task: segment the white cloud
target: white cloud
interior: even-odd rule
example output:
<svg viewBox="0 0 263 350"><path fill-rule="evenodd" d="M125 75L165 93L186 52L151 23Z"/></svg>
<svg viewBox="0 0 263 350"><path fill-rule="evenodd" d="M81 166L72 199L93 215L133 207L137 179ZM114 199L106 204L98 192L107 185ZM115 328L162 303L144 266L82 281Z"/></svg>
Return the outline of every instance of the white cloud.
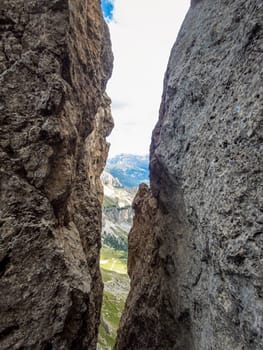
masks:
<svg viewBox="0 0 263 350"><path fill-rule="evenodd" d="M114 57L114 65L113 76L109 82L107 91L113 102L112 107L113 116L115 121L115 127L109 139L111 143L110 155L121 153L146 154L149 150L151 134L154 126L158 119L158 114L162 91L163 79L171 49L183 19L189 6L190 0L182 0L178 1L172 0L114 0L114 21L109 24L110 28Z"/></svg>

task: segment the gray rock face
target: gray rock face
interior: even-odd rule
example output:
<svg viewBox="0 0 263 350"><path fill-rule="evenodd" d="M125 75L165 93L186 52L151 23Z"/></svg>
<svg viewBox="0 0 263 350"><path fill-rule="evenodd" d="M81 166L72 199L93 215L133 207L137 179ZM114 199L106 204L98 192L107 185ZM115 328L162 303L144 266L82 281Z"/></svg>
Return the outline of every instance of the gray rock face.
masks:
<svg viewBox="0 0 263 350"><path fill-rule="evenodd" d="M114 178L111 174L104 171L101 177L104 188L104 195L102 215L102 244L117 249L127 251L128 247L128 233L131 229L133 217L132 202L136 192L136 188L127 188L122 185L117 178Z"/></svg>
<svg viewBox="0 0 263 350"><path fill-rule="evenodd" d="M133 213L131 205L130 207L126 206L128 207L120 208L113 207L111 208L105 208L104 211L104 216L105 220L108 220L114 224L116 224L123 228L125 231L127 228L127 233L130 229L132 224Z"/></svg>
<svg viewBox="0 0 263 350"><path fill-rule="evenodd" d="M112 55L107 27L102 17L99 0L1 0L0 9L0 216L0 350L14 349L37 350L95 349L101 302L102 284L99 270L102 188L99 178L105 163L108 147L105 140L113 125L110 113L109 100L103 93L112 68Z"/></svg>
<svg viewBox="0 0 263 350"><path fill-rule="evenodd" d="M131 288L118 335L116 349L211 350L258 350L263 348L263 260L262 254L263 208L262 197L263 84L263 4L261 0L223 0L193 1L172 51L164 81L164 89L159 120L153 133L151 149L151 194L145 194L146 198L137 211L130 237L129 264L141 258L143 268L134 267L130 270ZM157 200L156 213L147 216L140 208L146 208L149 195ZM146 244L145 237L152 237Z"/></svg>

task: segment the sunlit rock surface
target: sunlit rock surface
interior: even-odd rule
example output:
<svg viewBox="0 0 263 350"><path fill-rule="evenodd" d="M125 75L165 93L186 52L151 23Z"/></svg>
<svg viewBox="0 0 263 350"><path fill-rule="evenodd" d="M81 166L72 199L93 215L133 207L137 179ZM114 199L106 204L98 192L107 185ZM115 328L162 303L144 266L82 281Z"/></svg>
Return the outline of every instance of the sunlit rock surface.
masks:
<svg viewBox="0 0 263 350"><path fill-rule="evenodd" d="M14 349L46 350L51 349L95 349L100 315L102 284L99 269L99 256L101 220L102 189L99 178L105 163L108 147L105 140L113 125L109 107L110 101L104 92L112 67L112 56L108 30L102 17L99 0L1 0L0 9L0 194L0 346L1 350Z"/></svg>
<svg viewBox="0 0 263 350"><path fill-rule="evenodd" d="M122 320L115 349L162 350L259 350L263 348L262 241L263 222L262 183L262 153L263 59L263 4L261 0L204 0L193 1L171 54L164 82L164 89L159 119L153 133L150 166L151 188L142 185L134 202L136 215L129 239L129 272L131 279L131 289Z"/></svg>

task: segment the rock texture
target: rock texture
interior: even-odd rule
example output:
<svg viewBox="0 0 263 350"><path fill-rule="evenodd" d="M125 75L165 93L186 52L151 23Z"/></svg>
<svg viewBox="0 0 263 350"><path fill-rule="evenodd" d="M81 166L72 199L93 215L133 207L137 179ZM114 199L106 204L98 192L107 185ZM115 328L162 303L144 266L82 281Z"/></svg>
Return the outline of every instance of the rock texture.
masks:
<svg viewBox="0 0 263 350"><path fill-rule="evenodd" d="M263 259L262 254L263 208L262 197L263 84L263 4L261 0L203 0L193 1L171 54L164 82L164 89L159 119L152 136L150 172L151 188L142 186L134 202L136 215L129 239L129 272L131 279L131 289L121 323L115 349L161 350L259 350L263 348Z"/></svg>
<svg viewBox="0 0 263 350"><path fill-rule="evenodd" d="M170 310L169 299L170 291L167 284L166 273L159 250L160 240L164 238L160 236L160 225L162 225L162 212L158 206L158 202L146 184L142 184L139 188L138 192L133 202L133 208L135 212L134 223L129 235L129 240L128 273L131 280L130 293L127 300L118 335L116 349L172 349L174 336L171 330L174 320ZM165 230L166 222L163 228Z"/></svg>
<svg viewBox="0 0 263 350"><path fill-rule="evenodd" d="M0 7L0 194L0 349L38 350L95 349L101 302L102 284L99 269L102 189L99 178L103 168L108 149L105 139L113 125L110 112L110 102L105 93L106 83L112 71L112 57L108 29L102 17L99 0L1 0Z"/></svg>
<svg viewBox="0 0 263 350"><path fill-rule="evenodd" d="M128 188L123 186L118 179L113 177L110 173L104 171L101 177L104 188L104 194L102 216L102 245L126 251L128 250L128 233L131 229L133 217L132 202L137 190L136 188Z"/></svg>

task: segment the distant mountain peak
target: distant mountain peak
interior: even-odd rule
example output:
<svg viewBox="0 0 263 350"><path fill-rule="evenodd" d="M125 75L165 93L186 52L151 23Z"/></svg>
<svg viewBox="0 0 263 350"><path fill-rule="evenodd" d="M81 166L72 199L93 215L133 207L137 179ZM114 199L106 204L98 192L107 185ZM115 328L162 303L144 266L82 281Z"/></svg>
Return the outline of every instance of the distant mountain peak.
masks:
<svg viewBox="0 0 263 350"><path fill-rule="evenodd" d="M105 171L104 170L101 176L101 179L104 185L109 185L116 188L120 188L124 187L117 178L113 177L109 172Z"/></svg>
<svg viewBox="0 0 263 350"><path fill-rule="evenodd" d="M130 188L134 187L138 187L140 183L144 182L149 183L149 155L143 155L125 154L123 153L108 159L106 167L106 171L111 174L115 178L117 178L122 185Z"/></svg>

